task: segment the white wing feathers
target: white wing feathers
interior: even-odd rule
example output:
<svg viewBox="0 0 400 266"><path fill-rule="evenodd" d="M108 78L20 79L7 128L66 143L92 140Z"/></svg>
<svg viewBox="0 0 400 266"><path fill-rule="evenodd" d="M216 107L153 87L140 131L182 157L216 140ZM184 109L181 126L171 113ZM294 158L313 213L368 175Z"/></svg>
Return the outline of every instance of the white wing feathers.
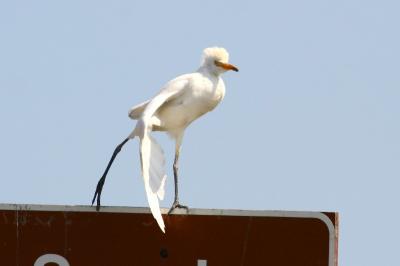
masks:
<svg viewBox="0 0 400 266"><path fill-rule="evenodd" d="M151 127L151 118L156 112L159 107L169 100L170 100L181 95L188 83L188 77L182 76L171 81L151 100L138 105L132 108L129 113L131 118L136 119L141 118L138 122L134 131L134 134L140 138L140 154L143 178L148 201L151 211L161 230L165 233L165 225L161 213L159 202L159 198L161 201L164 197L165 191L165 184L166 176L164 168L165 164L165 160L163 151L161 147L150 134L149 130Z"/></svg>
<svg viewBox="0 0 400 266"><path fill-rule="evenodd" d="M188 75L183 75L167 83L165 87L147 104L142 114L142 120L148 121L155 114L159 107L168 101L182 95L186 86L187 86L189 82Z"/></svg>
<svg viewBox="0 0 400 266"><path fill-rule="evenodd" d="M183 75L166 84L162 90L152 99L139 104L134 106L129 110L128 114L131 119L138 119L142 117L143 119L147 119L154 115L158 108L162 105L167 101L179 96L183 93L185 88L189 82L189 75Z"/></svg>
<svg viewBox="0 0 400 266"><path fill-rule="evenodd" d="M142 173L144 182L145 189L150 209L161 230L165 233L165 227L163 219L161 213L158 199L163 199L164 195L164 188L166 177L164 171L164 167L165 161L161 147L157 143L149 134L146 129L144 135L140 140L140 153L142 169Z"/></svg>
<svg viewBox="0 0 400 266"><path fill-rule="evenodd" d="M150 100L144 102L132 107L129 111L128 114L131 119L139 119L147 105L150 101Z"/></svg>
<svg viewBox="0 0 400 266"><path fill-rule="evenodd" d="M161 147L152 136L148 134L150 141L150 165L149 169L150 177L150 187L152 192L157 194L159 200L163 200L165 193L165 184L166 176L164 168L165 166L165 160L164 153Z"/></svg>

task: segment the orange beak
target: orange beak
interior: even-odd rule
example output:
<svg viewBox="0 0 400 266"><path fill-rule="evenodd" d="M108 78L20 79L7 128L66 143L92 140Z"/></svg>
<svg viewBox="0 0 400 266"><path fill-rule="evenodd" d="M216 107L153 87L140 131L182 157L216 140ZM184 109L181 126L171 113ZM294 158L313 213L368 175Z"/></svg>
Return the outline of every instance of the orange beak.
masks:
<svg viewBox="0 0 400 266"><path fill-rule="evenodd" d="M219 62L220 61L215 61L215 65L222 68L226 70L234 70L232 71L238 72L239 70L238 68L231 64Z"/></svg>

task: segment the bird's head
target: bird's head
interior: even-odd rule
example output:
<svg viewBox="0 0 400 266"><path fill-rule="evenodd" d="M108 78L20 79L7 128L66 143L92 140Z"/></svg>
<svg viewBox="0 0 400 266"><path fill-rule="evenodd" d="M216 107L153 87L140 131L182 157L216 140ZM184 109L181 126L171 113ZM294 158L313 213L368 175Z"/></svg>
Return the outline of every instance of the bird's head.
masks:
<svg viewBox="0 0 400 266"><path fill-rule="evenodd" d="M223 73L229 70L237 71L238 73L239 69L233 65L228 63L229 58L229 54L226 50L226 49L218 47L212 47L204 49L203 54L202 62L201 66L207 68L209 71L218 75Z"/></svg>

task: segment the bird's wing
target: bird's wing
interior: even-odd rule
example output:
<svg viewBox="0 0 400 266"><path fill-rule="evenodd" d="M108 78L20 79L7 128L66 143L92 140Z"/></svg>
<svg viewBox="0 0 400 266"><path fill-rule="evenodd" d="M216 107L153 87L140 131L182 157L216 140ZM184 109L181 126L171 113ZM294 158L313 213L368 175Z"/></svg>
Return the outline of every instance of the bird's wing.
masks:
<svg viewBox="0 0 400 266"><path fill-rule="evenodd" d="M165 227L164 222L162 217L158 198L163 199L164 195L164 188L166 177L164 170L165 161L163 152L159 144L155 140L149 133L146 128L144 131L144 136L140 140L140 155L142 170L143 179L146 193L149 205L153 216L157 222L161 230L165 233Z"/></svg>
<svg viewBox="0 0 400 266"><path fill-rule="evenodd" d="M165 183L167 175L165 173L165 160L164 153L161 147L152 136L148 134L150 141L150 165L149 170L150 178L149 183L152 193L156 193L159 199L162 200L164 199L165 191Z"/></svg>
<svg viewBox="0 0 400 266"><path fill-rule="evenodd" d="M130 109L128 114L131 119L139 119L147 105L150 101L151 100L148 100L146 101L135 106L134 106Z"/></svg>
<svg viewBox="0 0 400 266"><path fill-rule="evenodd" d="M148 127L150 124L152 117L163 104L181 95L189 84L190 76L185 75L177 78L171 81L152 99L149 102L138 105L137 110L144 108L141 112L141 117L136 125L134 132L134 134L140 138L140 154L143 178L148 201L152 214L162 231L165 232L165 227L159 204L159 199L163 199L166 176L164 169L165 161L164 154L161 147L150 134L150 130Z"/></svg>
<svg viewBox="0 0 400 266"><path fill-rule="evenodd" d="M144 112L145 112L147 117L149 118L154 115L158 108L164 104L165 102L174 98L181 94L184 90L188 83L189 75L183 75L167 83L153 99L148 100L132 107L129 111L129 117L136 120L145 115Z"/></svg>
<svg viewBox="0 0 400 266"><path fill-rule="evenodd" d="M164 103L182 95L189 84L190 78L190 74L186 75L183 75L167 83L161 91L153 98L146 105L142 114L142 118L145 122L149 121L149 120Z"/></svg>

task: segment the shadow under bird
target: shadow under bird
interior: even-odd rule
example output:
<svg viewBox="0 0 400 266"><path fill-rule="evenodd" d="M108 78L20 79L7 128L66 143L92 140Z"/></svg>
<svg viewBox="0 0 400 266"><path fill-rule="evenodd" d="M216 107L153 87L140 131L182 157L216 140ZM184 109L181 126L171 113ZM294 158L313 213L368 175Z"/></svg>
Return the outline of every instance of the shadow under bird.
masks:
<svg viewBox="0 0 400 266"><path fill-rule="evenodd" d="M166 174L164 169L165 163L164 153L161 147L151 135L151 131L166 131L175 141L175 157L173 166L175 190L174 201L168 213L169 214L176 208L184 208L188 211L188 207L180 204L178 194L178 165L180 150L185 129L196 119L215 108L223 100L225 93L225 86L220 74L230 70L239 71L237 67L228 63L229 55L225 48L212 47L204 49L201 66L196 72L179 76L169 82L151 99L135 106L130 109L129 114L130 119L137 120L137 124L131 134L121 143L116 147L102 177L99 181L92 202L92 206L97 197L97 210L99 210L101 193L108 172L115 158L125 143L138 136L140 142L140 149L141 168L146 194L151 211L161 230L165 233L165 226L158 201L164 199Z"/></svg>

